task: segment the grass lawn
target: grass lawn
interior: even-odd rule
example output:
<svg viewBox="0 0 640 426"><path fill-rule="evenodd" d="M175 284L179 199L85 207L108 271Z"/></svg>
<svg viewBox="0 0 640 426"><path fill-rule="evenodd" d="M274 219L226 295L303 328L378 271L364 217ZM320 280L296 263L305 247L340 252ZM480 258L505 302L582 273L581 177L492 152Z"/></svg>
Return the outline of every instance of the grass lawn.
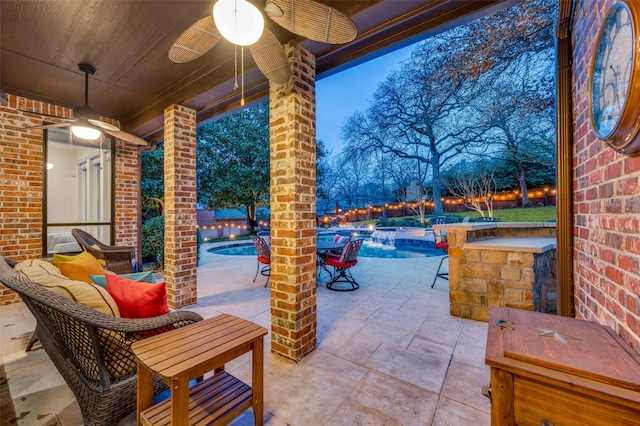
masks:
<svg viewBox="0 0 640 426"><path fill-rule="evenodd" d="M543 207L534 207L511 209L504 209L494 210L494 217L501 219L502 222L541 222L553 220L556 220L556 206L547 206ZM481 216L476 212L466 212L464 213L450 214L456 216L469 216L473 218Z"/></svg>
<svg viewBox="0 0 640 426"><path fill-rule="evenodd" d="M556 206L546 206L544 207L535 207L494 210L494 217L498 218L503 222L540 222L556 220ZM446 216L463 217L467 216L474 218L481 216L478 212L472 211L466 211L468 212L452 213L447 213ZM408 219L415 219L415 216L403 216L405 217L390 218L391 221L398 221ZM365 225L374 224L375 226L376 220L368 220L360 223Z"/></svg>

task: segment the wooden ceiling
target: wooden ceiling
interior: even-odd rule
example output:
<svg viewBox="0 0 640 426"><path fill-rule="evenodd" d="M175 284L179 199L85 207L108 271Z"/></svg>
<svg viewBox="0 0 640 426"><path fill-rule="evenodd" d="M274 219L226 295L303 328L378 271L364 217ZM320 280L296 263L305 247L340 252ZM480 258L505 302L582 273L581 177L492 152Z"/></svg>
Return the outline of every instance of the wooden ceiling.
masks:
<svg viewBox="0 0 640 426"><path fill-rule="evenodd" d="M214 0L179 1L161 0L68 0L48 1L1 0L0 88L11 94L71 107L83 105L84 101L84 77L76 65L85 62L98 69L89 82L89 105L103 116L119 119L124 130L150 140L162 137L162 113L169 104L181 104L196 109L198 122L204 122L215 116L239 107L239 94L233 91L234 59L233 46L223 39L210 51L192 62L177 65L169 60L168 51L179 35L194 22L211 13ZM318 79L423 38L477 18L514 3L515 0L348 0L344 1L321 1L347 14L356 24L359 34L353 42L343 45L331 45L305 40L285 30L266 17L266 25L283 44L294 38L316 56ZM268 83L254 65L250 55L245 53L245 96L249 101L263 99L268 93ZM264 0L251 0L262 10Z"/></svg>

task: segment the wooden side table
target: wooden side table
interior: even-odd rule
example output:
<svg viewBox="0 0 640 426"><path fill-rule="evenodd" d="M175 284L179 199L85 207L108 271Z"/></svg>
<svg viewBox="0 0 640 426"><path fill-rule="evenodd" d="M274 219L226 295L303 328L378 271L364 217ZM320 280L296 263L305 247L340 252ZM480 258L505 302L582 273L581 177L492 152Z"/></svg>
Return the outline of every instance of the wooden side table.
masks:
<svg viewBox="0 0 640 426"><path fill-rule="evenodd" d="M249 321L229 315L221 315L133 343L132 350L137 358L137 425L178 425L203 424L225 424L247 409L253 407L256 425L263 425L263 338L267 333L266 329ZM224 364L249 351L252 351L253 366L251 387L224 371ZM170 399L153 406L153 374L159 376L171 389ZM213 370L215 374L189 389L189 381Z"/></svg>

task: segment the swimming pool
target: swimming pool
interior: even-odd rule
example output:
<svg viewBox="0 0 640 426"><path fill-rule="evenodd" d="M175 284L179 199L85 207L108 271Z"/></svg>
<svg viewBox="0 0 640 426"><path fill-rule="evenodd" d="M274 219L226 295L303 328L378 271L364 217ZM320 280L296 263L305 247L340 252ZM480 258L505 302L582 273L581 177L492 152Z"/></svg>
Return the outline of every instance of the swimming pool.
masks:
<svg viewBox="0 0 640 426"><path fill-rule="evenodd" d="M437 256L445 254L440 250L413 249L409 247L402 247L398 248L394 246L373 241L370 237L363 237L364 241L357 256L376 258L415 258ZM222 255L245 256L258 256L255 247L251 242L246 244L240 244L232 246L224 246L208 249L207 251L214 254ZM324 235L317 238L327 240L332 240L334 235Z"/></svg>

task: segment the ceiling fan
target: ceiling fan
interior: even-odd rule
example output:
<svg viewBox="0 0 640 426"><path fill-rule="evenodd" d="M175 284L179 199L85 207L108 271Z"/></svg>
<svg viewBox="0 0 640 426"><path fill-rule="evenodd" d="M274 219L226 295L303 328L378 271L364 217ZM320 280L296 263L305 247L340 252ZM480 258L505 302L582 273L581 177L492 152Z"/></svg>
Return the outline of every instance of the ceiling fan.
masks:
<svg viewBox="0 0 640 426"><path fill-rule="evenodd" d="M358 35L355 23L345 15L336 9L314 0L265 0L264 13L280 26L293 33L314 41L333 44L341 44L350 42ZM177 63L183 63L195 60L213 48L223 36L229 40L220 24L231 21L239 21L241 9L252 8L260 14L258 25L253 22L246 28L236 28L240 33L252 29L257 25L264 27L264 21L258 9L246 0L217 0L213 8L213 14L199 20L184 31L178 38L169 51L170 60ZM265 27L256 42L247 44L257 66L269 81L279 84L285 84L290 78L290 69L286 55L277 37ZM216 10L224 7L234 13L227 20L221 20L220 15L216 16Z"/></svg>
<svg viewBox="0 0 640 426"><path fill-rule="evenodd" d="M84 106L73 107L73 119L66 119L61 123L45 124L37 126L30 126L29 129L43 129L69 127L72 133L76 136L83 139L94 140L99 138L102 132L122 140L139 145L147 145L147 141L139 137L123 131L118 127L110 123L100 120L99 114L94 110L88 106L88 76L94 74L96 70L93 66L86 64L79 64L78 67L85 75L85 95Z"/></svg>

